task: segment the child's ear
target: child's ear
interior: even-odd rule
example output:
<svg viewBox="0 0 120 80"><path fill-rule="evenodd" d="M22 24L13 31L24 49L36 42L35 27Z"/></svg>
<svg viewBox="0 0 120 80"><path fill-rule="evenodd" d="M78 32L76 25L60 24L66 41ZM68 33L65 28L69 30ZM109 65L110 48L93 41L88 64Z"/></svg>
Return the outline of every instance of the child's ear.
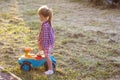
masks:
<svg viewBox="0 0 120 80"><path fill-rule="evenodd" d="M49 16L48 15L47 20L49 20Z"/></svg>

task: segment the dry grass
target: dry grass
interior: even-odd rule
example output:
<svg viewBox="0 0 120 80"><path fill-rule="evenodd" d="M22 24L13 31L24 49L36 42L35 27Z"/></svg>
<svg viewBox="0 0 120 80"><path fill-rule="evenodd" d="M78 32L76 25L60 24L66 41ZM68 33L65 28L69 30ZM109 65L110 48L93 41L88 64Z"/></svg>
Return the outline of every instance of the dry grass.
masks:
<svg viewBox="0 0 120 80"><path fill-rule="evenodd" d="M1 35L0 42L0 47L1 45L0 52L1 55L0 60L1 60L0 65L1 65L18 76L23 80L81 80L109 80L110 78L114 80L118 80L116 76L120 77L120 68L119 59L115 59L116 57L120 57L119 51L120 47L119 44L120 44L119 40L115 37L119 36L119 21L115 20L118 15L119 17L119 13L116 9L116 13L115 11L110 11L106 10L104 11L86 7L86 6L81 3L75 3L67 1L61 0L59 4L56 0L57 5L53 2L50 3L54 5L51 5L47 3L45 3L54 8L55 13L54 14L53 22L54 28L56 32L56 38L55 47L53 51L53 54L57 60L57 69L54 75L48 76L43 75L44 70L43 67L38 68L37 70L33 69L29 72L24 72L19 69L19 64L18 66L17 60L20 55L24 54L22 49L26 46L32 47L34 49L33 53L37 52L38 46L37 48L36 37L37 36L40 26L39 19L37 18L36 11L38 7L43 2L35 3L38 1L33 1L31 0L32 4L31 3L27 4L30 0L17 0L17 3L14 4L20 8L18 8L14 6L9 8L14 8L19 9L14 12L14 14L4 13L4 11L0 13L0 29L0 37ZM15 1L10 0L10 4L11 3ZM5 1L0 1L2 2L6 5ZM74 11L77 15L73 15L73 13ZM110 31L114 29L115 31L112 32ZM111 15L112 17L113 15L112 20L111 19ZM109 31L104 31L105 29ZM76 6L80 6L81 7L76 7ZM30 8L28 7L32 7L32 9ZM72 9L73 12L72 13L71 10ZM116 26L114 28L112 26ZM29 8L29 10L26 9ZM111 14L106 14L109 13Z"/></svg>

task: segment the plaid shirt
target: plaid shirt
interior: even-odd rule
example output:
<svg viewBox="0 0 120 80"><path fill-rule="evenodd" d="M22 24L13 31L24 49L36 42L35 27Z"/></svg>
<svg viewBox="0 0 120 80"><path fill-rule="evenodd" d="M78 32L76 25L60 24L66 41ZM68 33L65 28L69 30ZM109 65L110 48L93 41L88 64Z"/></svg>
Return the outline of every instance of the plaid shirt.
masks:
<svg viewBox="0 0 120 80"><path fill-rule="evenodd" d="M50 21L47 21L43 23L41 27L41 28L38 39L38 43L41 47L42 46L43 49L48 49L51 45L53 47L55 39L55 36L54 31L52 27L49 22Z"/></svg>

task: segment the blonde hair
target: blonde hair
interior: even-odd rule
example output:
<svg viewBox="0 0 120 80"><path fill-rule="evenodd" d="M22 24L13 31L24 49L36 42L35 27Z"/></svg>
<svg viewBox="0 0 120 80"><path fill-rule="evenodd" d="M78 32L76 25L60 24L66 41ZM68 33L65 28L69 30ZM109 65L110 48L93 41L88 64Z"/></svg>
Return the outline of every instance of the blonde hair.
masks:
<svg viewBox="0 0 120 80"><path fill-rule="evenodd" d="M43 15L45 17L49 17L48 22L49 20L51 26L52 16L52 9L49 8L45 5L41 6L38 10L38 13L39 15Z"/></svg>

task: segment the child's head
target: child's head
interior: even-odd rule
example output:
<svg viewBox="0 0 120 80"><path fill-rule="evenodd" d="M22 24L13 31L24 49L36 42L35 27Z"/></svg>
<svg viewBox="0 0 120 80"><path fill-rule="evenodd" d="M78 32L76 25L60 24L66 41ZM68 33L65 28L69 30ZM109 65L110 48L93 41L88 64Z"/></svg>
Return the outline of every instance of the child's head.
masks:
<svg viewBox="0 0 120 80"><path fill-rule="evenodd" d="M52 14L52 10L45 5L41 6L38 10L38 14L40 18L41 22L43 19L47 19L50 23L51 25Z"/></svg>

